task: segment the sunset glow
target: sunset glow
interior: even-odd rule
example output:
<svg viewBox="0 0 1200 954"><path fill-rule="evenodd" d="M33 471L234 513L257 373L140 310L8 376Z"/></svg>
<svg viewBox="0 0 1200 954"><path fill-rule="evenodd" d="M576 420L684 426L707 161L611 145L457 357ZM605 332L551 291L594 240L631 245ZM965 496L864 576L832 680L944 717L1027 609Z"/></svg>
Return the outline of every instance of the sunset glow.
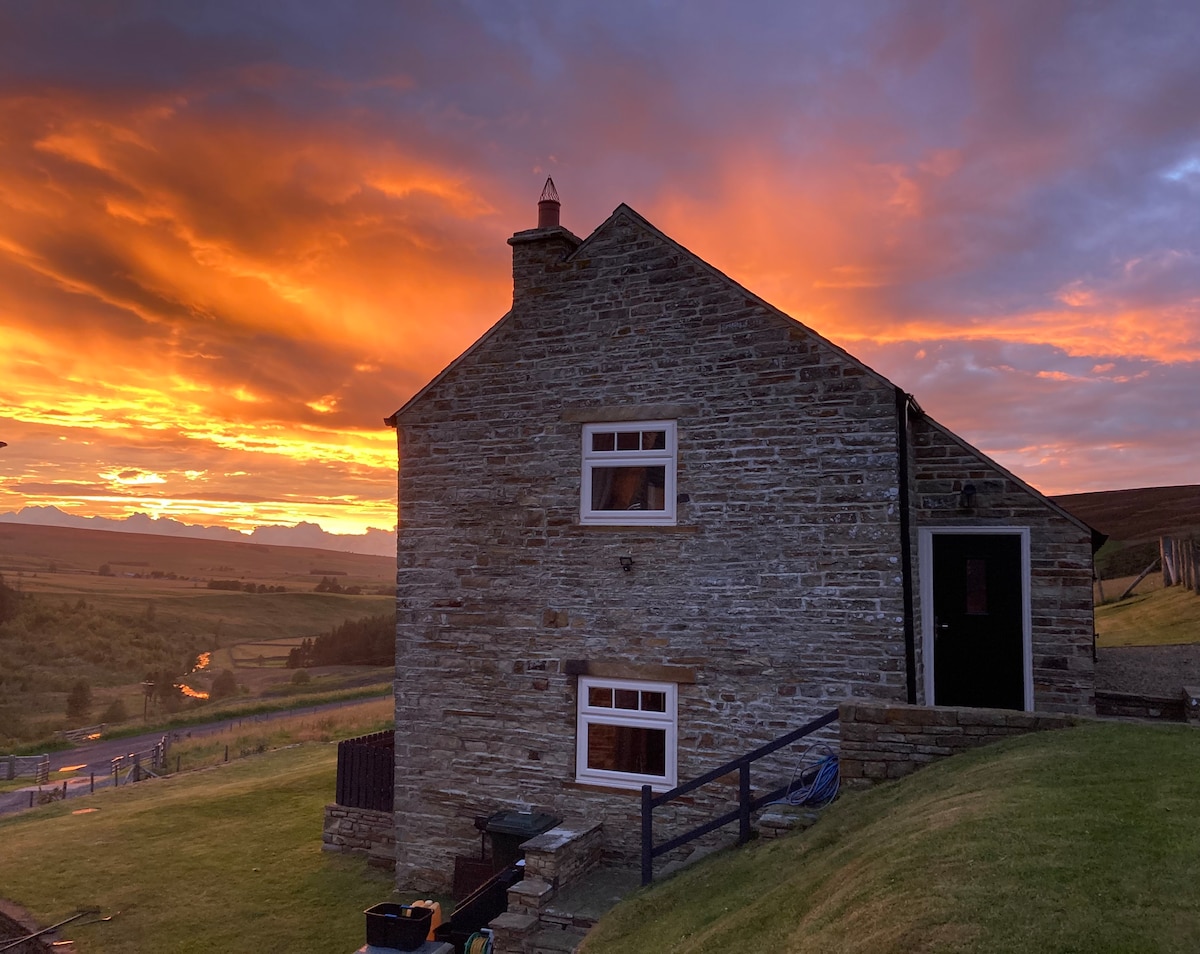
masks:
<svg viewBox="0 0 1200 954"><path fill-rule="evenodd" d="M239 529L309 521L341 534L395 526L395 435L382 421L505 313L511 301L509 234L534 226L540 184L552 173L563 199L563 224L583 237L622 201L768 302L805 322L916 395L924 409L1042 490L1052 493L1197 482L1200 427L1194 399L1200 364L1200 64L1193 48L1200 12L1194 5L974 4L797 4L751 12L716 4L561 6L543 12L510 3L363 7L352 16L299 0L248 17L241 5L106 4L94 9L34 3L5 11L0 32L0 441L0 513L49 504L73 514L121 517L134 513Z"/></svg>

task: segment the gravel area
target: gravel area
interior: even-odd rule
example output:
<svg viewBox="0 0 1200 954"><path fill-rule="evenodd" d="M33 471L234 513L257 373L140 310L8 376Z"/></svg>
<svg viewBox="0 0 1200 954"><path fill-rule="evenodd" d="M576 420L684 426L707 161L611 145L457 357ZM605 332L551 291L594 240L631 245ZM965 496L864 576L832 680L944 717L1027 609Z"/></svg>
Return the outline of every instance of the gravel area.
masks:
<svg viewBox="0 0 1200 954"><path fill-rule="evenodd" d="M1200 644L1136 647L1110 647L1097 649L1096 688L1100 690L1162 696L1178 697L1184 686L1200 686Z"/></svg>

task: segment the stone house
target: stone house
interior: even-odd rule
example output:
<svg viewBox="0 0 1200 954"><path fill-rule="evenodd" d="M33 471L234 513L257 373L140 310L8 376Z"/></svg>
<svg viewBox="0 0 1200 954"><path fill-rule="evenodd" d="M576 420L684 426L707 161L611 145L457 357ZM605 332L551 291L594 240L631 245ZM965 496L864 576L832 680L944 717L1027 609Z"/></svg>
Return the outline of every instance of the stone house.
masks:
<svg viewBox="0 0 1200 954"><path fill-rule="evenodd" d="M508 808L603 821L606 852L636 853L640 785L665 791L848 700L978 706L1085 714L1093 711L1092 530L922 412L913 398L843 350L712 268L624 204L584 240L559 225L557 197L543 195L538 227L512 236L514 295L512 310L387 421L397 428L400 459L396 708L397 879L406 886L446 887L456 857L479 850L474 818Z"/></svg>

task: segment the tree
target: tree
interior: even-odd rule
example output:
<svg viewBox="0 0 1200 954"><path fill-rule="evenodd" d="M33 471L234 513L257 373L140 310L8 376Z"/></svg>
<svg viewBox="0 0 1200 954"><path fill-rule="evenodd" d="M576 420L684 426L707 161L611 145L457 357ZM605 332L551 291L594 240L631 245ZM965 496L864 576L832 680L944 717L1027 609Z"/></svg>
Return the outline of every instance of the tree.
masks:
<svg viewBox="0 0 1200 954"><path fill-rule="evenodd" d="M228 669L224 669L214 678L210 693L210 700L216 700L237 695L238 687L234 673Z"/></svg>
<svg viewBox="0 0 1200 954"><path fill-rule="evenodd" d="M104 711L100 718L104 724L124 722L128 717L128 711L123 700L118 698L112 701Z"/></svg>
<svg viewBox="0 0 1200 954"><path fill-rule="evenodd" d="M75 682L68 694L66 712L68 719L75 721L81 721L86 720L92 705L92 692L90 686L86 681L82 679Z"/></svg>
<svg viewBox="0 0 1200 954"><path fill-rule="evenodd" d="M0 576L0 623L6 622L17 614L20 595L17 591L6 585L2 576Z"/></svg>

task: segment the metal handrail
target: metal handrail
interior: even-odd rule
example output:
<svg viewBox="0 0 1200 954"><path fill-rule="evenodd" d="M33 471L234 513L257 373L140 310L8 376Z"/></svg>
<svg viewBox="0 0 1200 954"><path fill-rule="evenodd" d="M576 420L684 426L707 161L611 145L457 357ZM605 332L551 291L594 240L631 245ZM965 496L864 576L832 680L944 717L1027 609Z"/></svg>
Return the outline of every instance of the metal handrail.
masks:
<svg viewBox="0 0 1200 954"><path fill-rule="evenodd" d="M786 794L790 785L783 786L756 798L751 796L750 767L756 761L837 721L839 711L834 709L824 715L784 735L679 786L655 796L650 785L642 785L641 824L641 884L646 887L653 881L653 859L735 821L739 822L738 845L744 844L752 838L751 817L754 811ZM739 774L739 792L738 807L659 845L653 843L653 810L730 773L736 769Z"/></svg>

